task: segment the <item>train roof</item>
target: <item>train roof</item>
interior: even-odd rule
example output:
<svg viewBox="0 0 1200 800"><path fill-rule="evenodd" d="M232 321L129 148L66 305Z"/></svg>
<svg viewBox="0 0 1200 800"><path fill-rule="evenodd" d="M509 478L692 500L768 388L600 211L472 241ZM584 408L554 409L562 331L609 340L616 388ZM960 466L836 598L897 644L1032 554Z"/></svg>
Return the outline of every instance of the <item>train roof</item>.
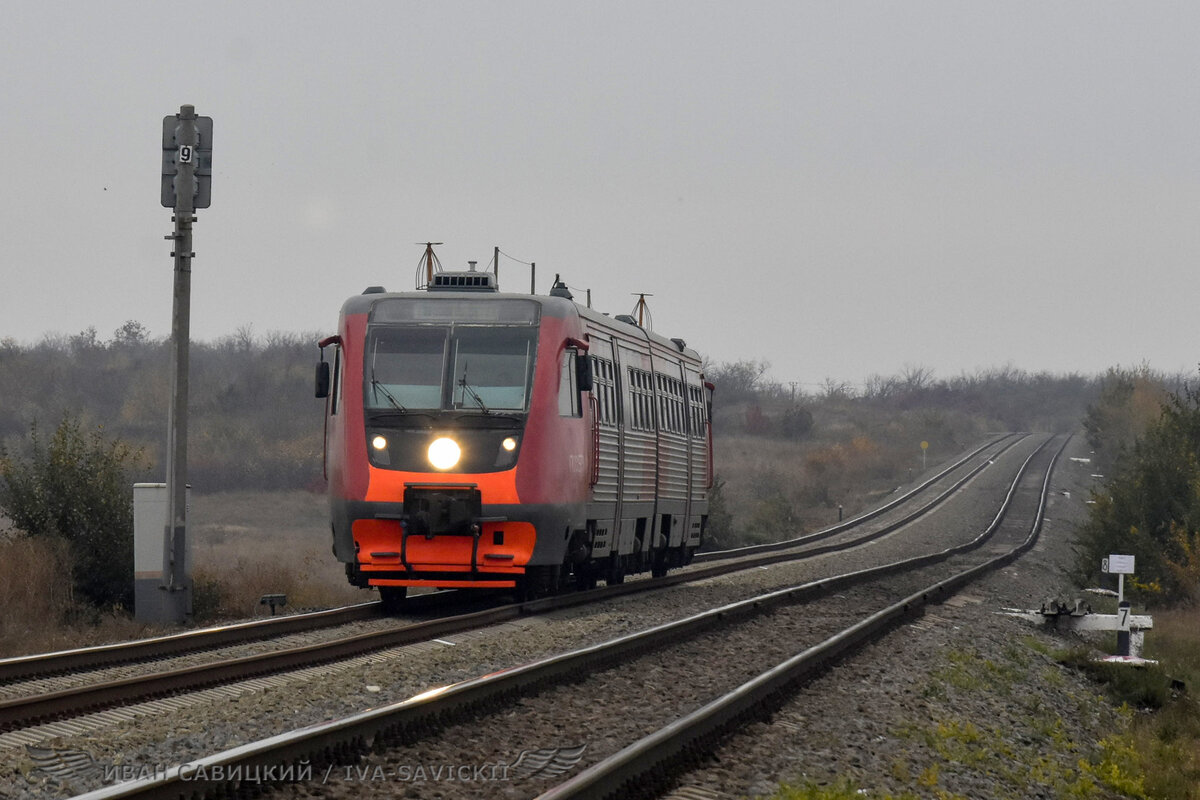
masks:
<svg viewBox="0 0 1200 800"><path fill-rule="evenodd" d="M656 344L665 349L682 354L690 360L701 361L699 353L686 345L684 339L667 337L638 325L635 319L628 315L611 316L580 304L567 296L507 293L501 292L491 287L474 286L467 288L450 288L401 292L388 292L380 285L367 288L362 294L353 296L346 300L342 308L342 315L366 314L381 300L398 298L426 300L430 302L438 302L468 299L473 302L517 299L535 302L541 306L543 316L558 318L577 316L621 338L641 339ZM486 276L491 277L491 273L449 273L458 276Z"/></svg>

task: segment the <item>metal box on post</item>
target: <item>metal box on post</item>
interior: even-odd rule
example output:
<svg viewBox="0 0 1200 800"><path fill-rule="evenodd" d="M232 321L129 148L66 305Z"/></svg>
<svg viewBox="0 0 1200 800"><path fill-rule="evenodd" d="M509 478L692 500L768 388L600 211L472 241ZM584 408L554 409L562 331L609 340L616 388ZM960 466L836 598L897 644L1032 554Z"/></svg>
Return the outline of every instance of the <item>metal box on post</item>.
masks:
<svg viewBox="0 0 1200 800"><path fill-rule="evenodd" d="M163 574L164 552L164 530L166 523L168 499L167 483L139 483L134 485L134 519L135 619L140 622L161 623L178 623L176 602L168 598ZM184 560L185 585L179 590L185 593L186 614L189 618L192 612L191 551L190 542ZM190 486L188 494L190 506Z"/></svg>

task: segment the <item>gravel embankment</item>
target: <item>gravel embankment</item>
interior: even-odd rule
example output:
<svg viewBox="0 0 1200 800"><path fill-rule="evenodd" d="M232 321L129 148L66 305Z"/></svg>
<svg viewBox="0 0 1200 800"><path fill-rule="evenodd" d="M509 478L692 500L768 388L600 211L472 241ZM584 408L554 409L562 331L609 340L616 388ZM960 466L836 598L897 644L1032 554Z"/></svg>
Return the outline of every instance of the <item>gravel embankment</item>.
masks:
<svg viewBox="0 0 1200 800"><path fill-rule="evenodd" d="M1100 759L1099 741L1123 729L1122 717L1087 678L1055 662L1052 653L1078 643L997 612L1006 607L1037 608L1044 599L1075 596L1062 571L1072 562L1073 525L1086 515L1092 468L1069 457L1089 457L1085 441L1076 436L1058 464L1046 526L1035 550L999 573L976 584L913 624L904 626L806 687L767 722L755 724L723 745L706 768L685 777L678 795L718 798L772 795L780 783L828 785L848 781L865 797L893 796L988 798L1060 798L1090 781L1079 760ZM1101 791L1092 796L1119 796Z"/></svg>
<svg viewBox="0 0 1200 800"><path fill-rule="evenodd" d="M214 698L173 712L143 716L128 722L46 741L38 746L84 751L101 763L149 766L174 764L295 727L404 698L421 691L568 648L602 640L756 592L867 566L902 551L911 551L971 538L990 522L995 501L1010 480L989 469L942 506L929 523L919 523L855 553L749 571L734 578L719 579L641 597L634 597L452 637L449 642L415 645L342 665L311 670L308 677L293 676L262 682L252 691L229 689ZM946 668L948 654L958 658L952 644L940 641L943 634L962 633L968 646L985 647L994 639L998 653L979 652L980 663L994 662L1034 633L1004 618L998 626L990 613L996 605L1037 606L1057 576L1052 565L1065 549L1070 525L1057 518L1047 525L1047 544L1016 565L1009 578L991 579L976 592L985 602L974 605L948 606L898 634L909 647L894 668L901 671L894 681L884 678L894 667L884 665L890 648L855 659L822 680L835 680L862 662L872 681L853 679L840 694L836 688L816 703L827 709L830 697L847 695L864 708L896 709L897 714L916 714L899 702L914 692L927 708L939 700L937 686L927 692L918 681ZM867 758L866 753L887 753L886 743L849 735L870 724L867 716L841 714L839 720L823 722L848 728L839 736L827 731L816 738L819 748L801 744L801 751L830 753L816 761L825 767L824 780L841 775L845 764L883 764L896 786L905 787L902 770L895 760ZM51 797L100 786L96 776L57 783L36 770L22 750L0 751L0 794L17 797ZM757 767L734 751L723 763L729 778L701 778L701 783L735 795L768 789L777 776L815 771L801 758ZM1074 482L1071 500L1058 496L1050 515L1083 513L1082 483ZM511 760L524 748L567 744L513 734ZM1087 481L1087 470L1064 460L1057 483ZM615 685L598 690L599 702L623 704L622 691ZM943 614L976 614L980 619L942 624ZM1021 445L1003 458L1018 463L1032 447ZM916 749L916 740L903 739L896 745L904 752ZM661 687L665 704L676 687L667 682ZM1063 708L1061 698L1046 698L1045 708ZM951 665L974 663L972 650ZM800 728L817 731L818 726L806 717ZM456 796L462 785L446 787L444 796ZM909 778L922 775L914 761ZM654 680L653 674L634 676L639 681ZM1033 650L1031 658L1053 664ZM917 664L926 657L932 660L922 670ZM587 716L586 705L571 714ZM1027 696L1026 686L1010 694ZM430 796L428 784L416 796ZM793 731L788 725L763 726ZM855 744L833 745L846 738Z"/></svg>

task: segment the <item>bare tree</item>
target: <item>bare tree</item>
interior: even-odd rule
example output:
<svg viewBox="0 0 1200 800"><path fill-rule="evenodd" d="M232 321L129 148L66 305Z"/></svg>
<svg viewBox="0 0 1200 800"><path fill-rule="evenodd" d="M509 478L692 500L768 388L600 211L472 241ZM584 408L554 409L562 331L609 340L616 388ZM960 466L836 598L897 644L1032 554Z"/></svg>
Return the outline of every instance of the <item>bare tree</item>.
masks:
<svg viewBox="0 0 1200 800"><path fill-rule="evenodd" d="M901 374L901 379L905 389L909 392L917 392L929 388L933 382L934 372L932 368L919 365L905 364Z"/></svg>
<svg viewBox="0 0 1200 800"><path fill-rule="evenodd" d="M839 400L852 398L854 395L852 385L845 381L828 377L823 381L820 394L824 400Z"/></svg>

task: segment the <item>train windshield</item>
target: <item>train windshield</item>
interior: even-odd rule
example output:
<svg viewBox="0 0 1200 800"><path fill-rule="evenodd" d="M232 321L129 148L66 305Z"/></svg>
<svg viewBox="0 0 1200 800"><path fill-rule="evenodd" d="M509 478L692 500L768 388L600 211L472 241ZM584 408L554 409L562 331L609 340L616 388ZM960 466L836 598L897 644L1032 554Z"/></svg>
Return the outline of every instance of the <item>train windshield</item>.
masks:
<svg viewBox="0 0 1200 800"><path fill-rule="evenodd" d="M452 325L376 326L369 333L364 381L365 404L368 410L467 410L481 413L523 411L528 407L536 349L537 327L527 327Z"/></svg>

